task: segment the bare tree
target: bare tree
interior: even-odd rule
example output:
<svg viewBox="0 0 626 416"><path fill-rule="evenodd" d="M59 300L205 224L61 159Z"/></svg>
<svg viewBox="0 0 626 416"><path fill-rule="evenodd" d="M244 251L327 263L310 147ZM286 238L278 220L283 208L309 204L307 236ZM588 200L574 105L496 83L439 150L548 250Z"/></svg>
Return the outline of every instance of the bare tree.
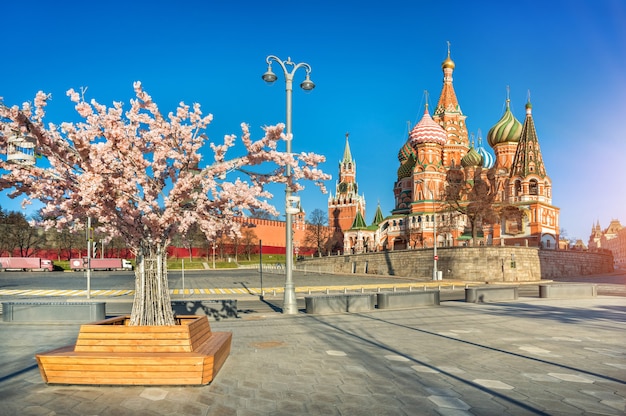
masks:
<svg viewBox="0 0 626 416"><path fill-rule="evenodd" d="M446 179L446 202L451 209L466 216L470 227L472 238L472 245L477 241L479 229L484 225L496 223L499 217L498 206L496 206L495 173L495 169L485 170L480 167L475 167L472 174L468 175L462 169L450 169L447 174Z"/></svg>
<svg viewBox="0 0 626 416"><path fill-rule="evenodd" d="M329 249L328 244L332 234L330 229L328 226L328 218L326 213L319 209L314 209L308 217L304 245L310 247L315 247L319 256Z"/></svg>
<svg viewBox="0 0 626 416"><path fill-rule="evenodd" d="M257 209L255 210L251 210L250 213L250 218L260 219L273 220L279 220L279 216L271 214L269 211L261 209Z"/></svg>
<svg viewBox="0 0 626 416"><path fill-rule="evenodd" d="M193 248L198 246L202 242L206 239L196 222L195 224L192 224L186 232L177 234L174 238L174 242L184 247L188 250L189 261L193 261Z"/></svg>
<svg viewBox="0 0 626 416"><path fill-rule="evenodd" d="M251 259L251 255L254 251L254 250L258 243L258 239L255 232L252 228L244 228L242 230L241 243L245 251L247 260L250 261Z"/></svg>
<svg viewBox="0 0 626 416"><path fill-rule="evenodd" d="M46 236L42 229L37 228L30 224L24 215L18 212L10 211L7 216L4 225L4 232L6 240L6 250L9 254L16 253L21 257L28 257L32 256L41 248L45 246L46 242Z"/></svg>
<svg viewBox="0 0 626 416"><path fill-rule="evenodd" d="M78 255L80 258L80 252L85 246L85 238L84 233L71 232L69 228L67 228L60 230L52 229L48 230L49 240L54 246L56 248L58 260L64 259L69 260L71 259L75 250L80 250Z"/></svg>

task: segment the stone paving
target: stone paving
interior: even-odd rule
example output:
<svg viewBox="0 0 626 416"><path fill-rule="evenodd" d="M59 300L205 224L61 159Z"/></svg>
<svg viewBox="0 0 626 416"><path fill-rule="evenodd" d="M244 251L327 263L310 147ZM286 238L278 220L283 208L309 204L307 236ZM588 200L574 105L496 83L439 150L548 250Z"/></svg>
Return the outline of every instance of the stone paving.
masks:
<svg viewBox="0 0 626 416"><path fill-rule="evenodd" d="M74 343L79 325L0 323L0 415L315 415L624 415L626 404L626 298L601 296L596 298L568 300L521 298L515 302L474 304L457 301L443 302L441 306L402 310L383 310L357 314L309 315L302 313L290 316L248 305L240 318L210 322L214 331L233 331L233 344L230 356L212 384L192 387L94 386L47 385L42 381L34 359L34 353Z"/></svg>

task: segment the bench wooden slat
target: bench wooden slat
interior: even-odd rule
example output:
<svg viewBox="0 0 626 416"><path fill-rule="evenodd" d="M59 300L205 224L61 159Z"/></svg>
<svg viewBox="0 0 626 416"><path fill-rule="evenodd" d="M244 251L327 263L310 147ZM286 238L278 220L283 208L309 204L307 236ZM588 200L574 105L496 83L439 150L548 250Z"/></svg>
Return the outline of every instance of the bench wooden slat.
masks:
<svg viewBox="0 0 626 416"><path fill-rule="evenodd" d="M78 360L69 362L66 360L56 362L48 360L46 371L50 373L62 371L81 371L88 372L92 371L113 372L140 372L151 368L145 363L140 362L126 363L120 363L119 361L109 360L99 363L90 362L86 363ZM158 364L158 371L164 373L187 372L193 372L198 370L200 366L205 366L202 357L197 357L194 361L188 360L178 360L169 364Z"/></svg>
<svg viewBox="0 0 626 416"><path fill-rule="evenodd" d="M122 380L118 378L109 377L105 374L91 374L87 375L78 375L76 376L68 375L57 378L64 381L56 381L57 377L51 378L49 383L83 385L172 385L193 385L206 384L212 380L204 381L201 376L193 374L183 378L155 377L148 375L145 377L135 377L129 374Z"/></svg>
<svg viewBox="0 0 626 416"><path fill-rule="evenodd" d="M131 333L127 331L129 330L116 332L112 331L102 332L84 332L81 330L77 339L110 339L114 340L133 339L143 339L147 340L154 339L188 339L188 334L185 332L163 332L159 333L149 332L139 332Z"/></svg>

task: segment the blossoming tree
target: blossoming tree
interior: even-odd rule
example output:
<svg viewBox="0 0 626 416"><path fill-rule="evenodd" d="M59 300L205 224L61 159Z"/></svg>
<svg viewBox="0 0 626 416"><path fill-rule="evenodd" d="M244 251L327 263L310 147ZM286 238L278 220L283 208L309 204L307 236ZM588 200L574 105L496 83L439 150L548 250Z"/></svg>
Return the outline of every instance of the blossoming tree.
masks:
<svg viewBox="0 0 626 416"><path fill-rule="evenodd" d="M119 101L108 107L93 100L87 102L83 94L70 89L67 93L83 121L44 125L44 115L49 96L40 91L33 102L11 107L0 105L0 151L6 151L11 138L18 136L30 137L41 163L30 165L0 159L0 189L9 189L11 197L26 196L27 200L40 200L44 205L40 213L46 227L79 229L84 226L87 216L96 219L100 231L111 236L121 236L136 255L135 294L131 317L132 325L174 325L166 271L166 249L173 235L184 232L195 223L209 239L220 232L238 233L241 222L236 219L251 210L277 211L267 201L272 195L263 187L269 183L288 183L293 191L301 190L300 179L312 180L325 191L323 181L331 177L317 168L325 157L310 153L290 154L276 150L278 143L286 138L282 125L265 128L265 136L253 142L247 125L242 124L242 141L246 151L227 159L227 153L235 144L236 136L227 135L221 144L209 143L214 158L203 166L201 151L208 140L205 131L212 119L211 115L204 116L198 104L191 106L180 103L176 110L165 117L139 83L135 82L135 96L126 112ZM246 176L227 182L227 174L234 171ZM286 165L291 167L291 175L285 176Z"/></svg>

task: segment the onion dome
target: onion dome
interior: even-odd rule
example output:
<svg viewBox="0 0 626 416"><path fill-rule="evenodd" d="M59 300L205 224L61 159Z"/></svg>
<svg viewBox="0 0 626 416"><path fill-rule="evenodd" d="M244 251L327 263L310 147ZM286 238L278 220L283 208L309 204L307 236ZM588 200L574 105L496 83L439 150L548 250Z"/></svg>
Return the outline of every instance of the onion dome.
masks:
<svg viewBox="0 0 626 416"><path fill-rule="evenodd" d="M519 141L522 129L522 125L514 116L510 110L510 100L506 99L506 108L505 112L501 118L489 131L487 136L488 144L492 147L502 143L509 142L517 143Z"/></svg>
<svg viewBox="0 0 626 416"><path fill-rule="evenodd" d="M447 135L443 128L433 120L428 111L428 105L426 105L424 114L421 120L415 126L409 134L409 140L412 146L414 147L421 144L430 143L441 145L445 145L447 141Z"/></svg>
<svg viewBox="0 0 626 416"><path fill-rule="evenodd" d="M411 176L416 163L416 156L412 152L408 157L397 170L397 176L398 180Z"/></svg>
<svg viewBox="0 0 626 416"><path fill-rule="evenodd" d="M467 154L461 159L461 165L464 167L475 167L482 166L483 161L483 157L472 147L471 147Z"/></svg>
<svg viewBox="0 0 626 416"><path fill-rule="evenodd" d="M447 57L442 63L442 69L444 69L449 68L453 70L455 68L455 64L453 60L450 57L450 42L447 42L448 46L448 52Z"/></svg>
<svg viewBox="0 0 626 416"><path fill-rule="evenodd" d="M448 68L453 69L455 68L455 64L453 60L451 59L449 55L448 55L446 59L442 62L442 69L444 69Z"/></svg>
<svg viewBox="0 0 626 416"><path fill-rule="evenodd" d="M532 113L532 105L530 101L530 100L526 103L525 107L526 109L526 113L527 115Z"/></svg>
<svg viewBox="0 0 626 416"><path fill-rule="evenodd" d="M486 169L489 169L493 167L495 163L495 158L482 144L482 137L479 129L478 136L478 145L475 150L483 157L482 167Z"/></svg>
<svg viewBox="0 0 626 416"><path fill-rule="evenodd" d="M402 147L399 151L398 154L398 159L400 163L402 163L407 160L410 156L415 154L413 148L411 147L410 140L408 140Z"/></svg>

